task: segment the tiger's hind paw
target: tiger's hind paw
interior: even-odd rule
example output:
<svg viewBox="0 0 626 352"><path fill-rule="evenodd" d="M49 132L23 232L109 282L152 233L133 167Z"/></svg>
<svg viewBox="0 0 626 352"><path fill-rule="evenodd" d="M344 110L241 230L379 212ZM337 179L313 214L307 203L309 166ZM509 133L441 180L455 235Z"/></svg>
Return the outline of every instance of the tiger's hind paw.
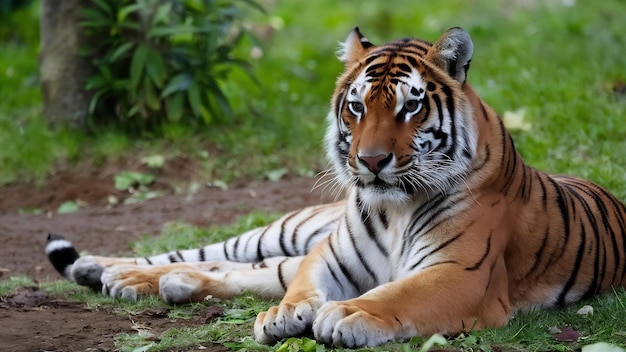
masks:
<svg viewBox="0 0 626 352"><path fill-rule="evenodd" d="M73 263L71 271L71 276L76 283L80 285L89 287L97 291L100 291L102 286L101 277L105 269L103 265L98 262L91 256L86 256L78 259Z"/></svg>
<svg viewBox="0 0 626 352"><path fill-rule="evenodd" d="M197 280L192 273L181 271L174 271L162 276L159 280L159 295L163 301L171 304L188 303L192 301L196 301L200 300L196 296L202 285L201 280Z"/></svg>
<svg viewBox="0 0 626 352"><path fill-rule="evenodd" d="M157 295L159 289L158 282L159 276L155 276L147 270L143 270L135 266L124 265L110 267L105 269L101 277L103 294L114 298L118 298L126 300L135 301L141 296L150 295Z"/></svg>
<svg viewBox="0 0 626 352"><path fill-rule="evenodd" d="M301 301L295 304L287 303L282 303L278 306L271 307L267 312L261 312L257 317L254 327L254 334L257 342L265 344L271 344L285 337L299 336L307 332L310 328L315 317L316 311L320 304L317 299L310 299Z"/></svg>

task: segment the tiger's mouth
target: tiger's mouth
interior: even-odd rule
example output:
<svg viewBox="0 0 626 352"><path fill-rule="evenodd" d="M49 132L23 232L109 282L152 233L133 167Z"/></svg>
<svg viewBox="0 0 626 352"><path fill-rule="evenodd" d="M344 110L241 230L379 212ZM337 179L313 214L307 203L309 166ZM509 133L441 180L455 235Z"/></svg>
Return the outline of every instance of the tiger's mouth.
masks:
<svg viewBox="0 0 626 352"><path fill-rule="evenodd" d="M364 189L369 189L378 192L382 192L390 190L399 188L397 184L389 182L384 180L378 176L376 176L371 180L366 181L360 178L358 179L357 184L358 187Z"/></svg>

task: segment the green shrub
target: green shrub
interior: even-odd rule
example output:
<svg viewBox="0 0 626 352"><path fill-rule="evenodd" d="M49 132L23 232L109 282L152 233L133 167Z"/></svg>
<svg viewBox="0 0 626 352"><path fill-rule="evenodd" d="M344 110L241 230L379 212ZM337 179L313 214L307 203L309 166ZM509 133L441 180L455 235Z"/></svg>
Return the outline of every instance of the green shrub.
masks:
<svg viewBox="0 0 626 352"><path fill-rule="evenodd" d="M184 122L191 125L208 124L215 120L224 120L232 118L233 112L220 83L234 67L242 69L254 80L251 68L247 61L233 57L232 51L248 34L240 24L245 12L237 3L245 3L250 7L263 10L251 0L178 0L174 1L152 0L90 0L90 6L84 10L84 18L80 24L87 32L91 46L82 51L93 61L94 73L87 81L86 88L94 93L89 108L91 126L115 124L130 132L159 131L159 127L166 123Z"/></svg>

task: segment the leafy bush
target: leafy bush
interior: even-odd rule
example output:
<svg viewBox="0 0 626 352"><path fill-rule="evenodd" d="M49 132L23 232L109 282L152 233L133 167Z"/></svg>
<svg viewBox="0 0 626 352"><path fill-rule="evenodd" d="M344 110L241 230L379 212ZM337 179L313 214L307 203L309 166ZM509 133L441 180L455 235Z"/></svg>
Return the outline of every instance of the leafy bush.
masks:
<svg viewBox="0 0 626 352"><path fill-rule="evenodd" d="M233 112L226 96L220 86L220 81L225 79L230 69L234 67L242 69L253 79L251 67L247 62L232 55L233 50L248 34L240 23L245 11L236 4L237 0L90 0L90 5L84 11L84 18L80 24L87 32L91 45L82 53L93 61L94 70L85 87L93 93L89 108L92 126L114 123L131 132L157 131L163 123L183 121L190 124L208 124L215 120L232 119ZM247 6L263 11L253 0L239 0Z"/></svg>

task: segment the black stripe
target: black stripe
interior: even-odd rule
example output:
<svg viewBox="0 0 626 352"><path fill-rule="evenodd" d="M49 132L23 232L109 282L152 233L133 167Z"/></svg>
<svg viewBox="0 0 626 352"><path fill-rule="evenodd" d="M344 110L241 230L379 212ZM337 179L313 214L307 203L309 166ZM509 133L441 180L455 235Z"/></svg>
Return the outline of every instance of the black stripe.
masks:
<svg viewBox="0 0 626 352"><path fill-rule="evenodd" d="M570 225L568 209L565 198L566 194L564 194L562 189L558 183L551 177L547 176L547 179L552 187L553 191L556 196L556 201L561 214L560 218L563 226L562 237L557 237L558 241L553 247L552 253L540 276L548 270L556 260L562 257L568 243L570 234ZM559 243L558 242L563 242L560 248L557 247ZM555 217L555 221L559 218Z"/></svg>
<svg viewBox="0 0 626 352"><path fill-rule="evenodd" d="M205 255L205 251L204 247L203 247L199 249L198 253L199 257L199 261L203 262L206 261Z"/></svg>
<svg viewBox="0 0 626 352"><path fill-rule="evenodd" d="M362 224L365 226L368 236L376 245L379 250L386 258L390 255L384 245L381 243L377 232L371 222L369 215L369 210L365 209L364 205L361 200L359 195L357 193L356 200L356 205L358 209L361 219ZM346 221L347 224L347 218Z"/></svg>
<svg viewBox="0 0 626 352"><path fill-rule="evenodd" d="M485 252L480 260L474 265L470 267L466 267L465 270L470 271L474 271L480 268L480 267L483 263L489 254L491 249L491 241L492 233L490 233L490 234L487 241L486 248Z"/></svg>
<svg viewBox="0 0 626 352"><path fill-rule="evenodd" d="M234 243L232 246L232 251L235 258L239 258L238 251L241 238L241 236L237 236L239 237L234 238Z"/></svg>
<svg viewBox="0 0 626 352"><path fill-rule="evenodd" d="M287 256L294 256L294 254L289 251L287 247L286 240L287 235L286 234L286 230L285 232L287 222L297 215L298 214L297 212L293 212L289 214L281 221L279 237L278 239L279 243L282 253L283 254ZM295 233L293 233L292 236L295 236Z"/></svg>
<svg viewBox="0 0 626 352"><path fill-rule="evenodd" d="M375 274L359 249L353 231L347 218L346 221L346 229L355 252L364 269L365 269L372 279L374 283L378 283L378 280Z"/></svg>
<svg viewBox="0 0 626 352"><path fill-rule="evenodd" d="M426 258L435 253L446 247L452 243L463 235L463 233L459 233L441 244L428 253L422 256L421 257L416 263L411 266L410 270L413 270L423 262ZM424 250L427 246L420 248L420 250L418 250L418 254L423 248Z"/></svg>
<svg viewBox="0 0 626 352"><path fill-rule="evenodd" d="M291 237L291 242L292 248L296 253L298 255L303 255L307 253L307 247L298 246L297 243L300 236L298 235L299 229L312 219L314 219L321 211L321 209L315 209L314 211L301 221L295 226L294 231ZM309 240L312 235L316 233L319 229L314 233L308 236L307 241Z"/></svg>
<svg viewBox="0 0 626 352"><path fill-rule="evenodd" d="M411 73L412 71L411 67L408 65L404 63L398 63L400 64L396 64L396 67L401 70L405 72Z"/></svg>
<svg viewBox="0 0 626 352"><path fill-rule="evenodd" d="M331 267L329 263L326 260L326 264L328 272L330 273L333 279L336 283L338 287L340 287L342 292L345 292L346 290L345 286L344 286L342 281L339 280L334 271Z"/></svg>
<svg viewBox="0 0 626 352"><path fill-rule="evenodd" d="M542 175L537 175L537 178L539 182L541 187L542 197L542 206L544 211L547 211L547 197L546 186L543 177L540 176Z"/></svg>
<svg viewBox="0 0 626 352"><path fill-rule="evenodd" d="M450 159L450 160L454 160L454 155L456 151L457 145L457 134L456 115L454 98L453 93L450 87L446 85L442 85L442 90L445 96L446 100L446 108L448 112L450 120L450 136L451 142L449 142L449 148L446 154Z"/></svg>
<svg viewBox="0 0 626 352"><path fill-rule="evenodd" d="M257 246L257 259L258 261L262 261L265 257L263 253L262 247L263 241L264 236L266 235L270 227L268 224L259 237L258 239Z"/></svg>
<svg viewBox="0 0 626 352"><path fill-rule="evenodd" d="M308 237L304 245L304 251L308 253L313 245L312 244L313 240L317 237L321 235L327 235L327 233L333 231L327 229L330 225L336 222L338 220L332 220L320 227L309 236ZM317 242L314 243L317 244Z"/></svg>
<svg viewBox="0 0 626 352"><path fill-rule="evenodd" d="M382 225L385 229L385 230L388 229L389 224L388 220L387 215L384 209L379 209L379 219Z"/></svg>
<svg viewBox="0 0 626 352"><path fill-rule="evenodd" d="M424 267L421 269L423 270L434 267L435 266L446 264L457 264L459 263L455 260L445 260L447 261L442 261L431 264Z"/></svg>
<svg viewBox="0 0 626 352"><path fill-rule="evenodd" d="M288 261L287 259L280 262L277 268L278 274L278 278L281 285L284 291L288 290L287 289L288 283L285 281L282 268L283 264L287 262Z"/></svg>
<svg viewBox="0 0 626 352"><path fill-rule="evenodd" d="M482 114L485 120L486 121L488 122L489 121L489 117L490 115L487 110L485 106L485 103L481 100L479 100Z"/></svg>
<svg viewBox="0 0 626 352"><path fill-rule="evenodd" d="M570 276L568 280L564 286L557 300L557 304L560 306L566 305L566 296L574 284L578 275L584 254L585 244L586 239L586 235L582 221L579 224L581 228L581 239L579 244L574 266L570 272Z"/></svg>
<svg viewBox="0 0 626 352"><path fill-rule="evenodd" d="M581 231L584 231L584 225L583 221L587 220L592 229L595 246L594 271L591 282L582 298L585 299L589 298L598 292L599 292L601 283L604 281L606 270L606 253L604 243L601 239L600 230L598 224L595 220L595 215L587 201L582 197L580 193L585 193L593 198L593 193L588 192L586 188L579 187L575 184L564 184L566 188L577 200L579 202L585 213L586 217L581 219L580 223L582 227ZM605 209L599 212L604 219L604 213ZM600 246L603 250L603 254L600 253ZM602 258L603 264L598 263ZM599 269L601 265L603 269ZM572 179L571 181L576 181ZM578 190L577 192L574 188Z"/></svg>
<svg viewBox="0 0 626 352"><path fill-rule="evenodd" d="M542 241L542 242L538 250L535 252L533 265L532 266L530 270L526 273L524 277L527 278L536 271L539 265L542 261L545 250L547 247L549 238L551 237L550 234L549 221L546 226L546 230L544 231L544 235Z"/></svg>
<svg viewBox="0 0 626 352"><path fill-rule="evenodd" d="M250 243L254 237L255 238L258 233L262 230L257 228L254 234L248 236L247 240L246 241L243 246L243 251L244 255L247 253L251 253L254 251L249 250L250 244ZM256 259L252 261L258 261L258 258L254 258ZM247 262L248 258L245 258L246 260Z"/></svg>
<svg viewBox="0 0 626 352"><path fill-rule="evenodd" d="M449 217L443 217L446 211L454 207L455 204L461 204L468 196L458 193L457 194L440 197L439 200L426 210L430 212L430 218L422 219L421 217L427 215L424 213L418 217L415 217L407 228L409 230L405 232L405 239L410 239L411 241L420 233L430 233L435 228L445 221ZM419 228L415 229L414 228L418 223L422 225ZM447 203L444 207L439 207L445 202ZM436 222L441 216L443 218ZM430 225L430 228L425 228ZM412 248L412 241L410 246Z"/></svg>
<svg viewBox="0 0 626 352"><path fill-rule="evenodd" d="M336 263L344 276L355 289L359 292L360 292L359 286L358 284L350 274L350 272L340 260L340 259L333 244L333 243L332 239L328 241L329 247Z"/></svg>
<svg viewBox="0 0 626 352"><path fill-rule="evenodd" d="M343 107L343 103L345 95L345 90L341 90L343 91L340 91L335 100L335 115L337 118L341 118L341 111Z"/></svg>
<svg viewBox="0 0 626 352"><path fill-rule="evenodd" d="M409 55L403 55L402 57L409 61L410 65L413 67L417 68L418 64L418 61L413 57Z"/></svg>
<svg viewBox="0 0 626 352"><path fill-rule="evenodd" d="M411 221L406 228L404 233L402 237L403 239L400 254L404 255L407 247L410 248L412 247L414 237L420 233L413 228L418 225L422 217L426 215L428 211L436 208L446 200L446 197L440 194L433 199L425 203L416 209L413 213L411 217ZM425 223L421 225L420 229L424 227Z"/></svg>
<svg viewBox="0 0 626 352"><path fill-rule="evenodd" d="M228 245L229 241L233 238L226 240L223 245L223 250L225 259L229 261L231 260L227 248L228 250Z"/></svg>

